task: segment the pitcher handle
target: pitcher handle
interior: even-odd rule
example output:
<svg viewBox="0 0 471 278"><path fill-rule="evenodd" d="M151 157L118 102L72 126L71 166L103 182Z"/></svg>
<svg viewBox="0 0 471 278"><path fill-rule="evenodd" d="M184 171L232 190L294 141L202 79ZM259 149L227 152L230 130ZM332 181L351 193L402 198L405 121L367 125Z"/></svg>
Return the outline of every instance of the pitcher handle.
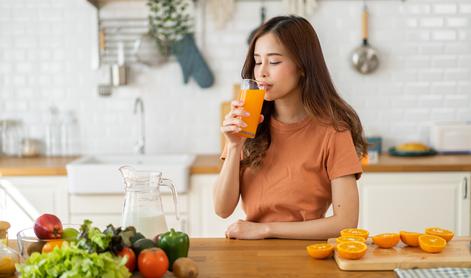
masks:
<svg viewBox="0 0 471 278"><path fill-rule="evenodd" d="M175 207L176 218L179 222L180 218L178 204L178 196L172 181L171 180L166 178L162 178L161 180L161 184L159 185L163 185L166 186L170 188L173 196L173 199Z"/></svg>

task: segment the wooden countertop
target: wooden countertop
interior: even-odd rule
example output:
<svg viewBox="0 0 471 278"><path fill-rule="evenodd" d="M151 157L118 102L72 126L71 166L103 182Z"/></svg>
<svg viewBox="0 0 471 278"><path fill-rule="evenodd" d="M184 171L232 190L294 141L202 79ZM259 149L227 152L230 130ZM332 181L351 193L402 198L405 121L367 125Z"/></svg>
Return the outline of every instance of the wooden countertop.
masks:
<svg viewBox="0 0 471 278"><path fill-rule="evenodd" d="M207 155L198 155L195 160L191 168L191 174L215 174L219 173L223 163L224 162L220 159L218 154L209 154Z"/></svg>
<svg viewBox="0 0 471 278"><path fill-rule="evenodd" d="M471 172L471 155L439 155L427 157L414 157L410 158L398 157L393 157L386 154L379 156L379 162L376 164L363 165L364 172L420 172L443 171L467 171ZM36 176L59 175L67 175L65 165L78 157L56 157L20 158L0 157L0 176ZM218 154L209 154L205 155L198 155L190 170L190 174L215 174L219 173L222 163Z"/></svg>
<svg viewBox="0 0 471 278"><path fill-rule="evenodd" d="M0 157L0 176L42 176L67 175L65 165L70 162L78 158L79 157L74 156L72 157L44 157L26 158L4 157Z"/></svg>
<svg viewBox="0 0 471 278"><path fill-rule="evenodd" d="M333 258L322 260L316 260L308 256L305 247L310 244L316 243L315 241L297 240L280 240L276 239L264 240L233 240L221 238L191 238L190 243L189 257L195 261L199 269L199 277L319 277L348 277L381 278L396 277L393 271L361 271L349 272L340 270L335 262ZM10 241L10 246L17 248L11 243L14 241ZM165 277L173 277L173 275L165 275Z"/></svg>
<svg viewBox="0 0 471 278"><path fill-rule="evenodd" d="M66 168L66 164L78 158L77 156L71 157L46 157L24 158L0 156L0 176L44 176L67 175ZM213 174L218 173L223 162L219 160L217 155L197 155L196 159L190 170L190 174Z"/></svg>
<svg viewBox="0 0 471 278"><path fill-rule="evenodd" d="M385 154L379 156L379 160L377 164L362 165L365 172L418 172L441 171L471 171L471 155L438 155L426 157L395 157ZM192 166L192 174L205 174L218 173L223 162L219 159L219 155L200 155Z"/></svg>
<svg viewBox="0 0 471 278"><path fill-rule="evenodd" d="M236 240L224 239L192 238L190 246L189 257L193 259L198 265L200 272L199 277L316 277L319 275L323 277L379 277L383 278L392 277L396 277L393 271L371 272L346 272L339 269L333 258L322 260L316 260L308 256L305 247L310 244L316 243L315 241L297 240L280 240L276 239L262 240Z"/></svg>
<svg viewBox="0 0 471 278"><path fill-rule="evenodd" d="M365 172L418 172L441 171L471 171L471 155L438 155L426 157L396 157L385 154L380 156L377 164L362 165Z"/></svg>

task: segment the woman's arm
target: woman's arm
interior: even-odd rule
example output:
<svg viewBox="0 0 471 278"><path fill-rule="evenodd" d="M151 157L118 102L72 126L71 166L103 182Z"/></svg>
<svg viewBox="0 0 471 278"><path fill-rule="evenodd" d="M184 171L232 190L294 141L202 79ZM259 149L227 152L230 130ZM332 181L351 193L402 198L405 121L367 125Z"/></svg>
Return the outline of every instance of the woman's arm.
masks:
<svg viewBox="0 0 471 278"><path fill-rule="evenodd" d="M240 193L239 188L239 179L240 157L242 145L237 145L227 144L227 154L221 170L214 186L213 192L214 208L217 215L223 218L229 217L235 209L238 203Z"/></svg>
<svg viewBox="0 0 471 278"><path fill-rule="evenodd" d="M326 239L338 236L341 229L357 227L359 211L359 202L358 191L355 177L352 175L337 178L332 181L332 194L333 216L316 220L297 222L256 223L244 221L239 221L231 225L226 232L226 236L231 238L248 239L275 238L304 239Z"/></svg>
<svg viewBox="0 0 471 278"><path fill-rule="evenodd" d="M221 128L226 140L226 153L224 162L213 189L214 208L217 215L223 218L227 218L232 214L238 203L240 193L239 188L239 176L241 153L246 138L237 134L246 124L242 119L243 117L248 116L246 111L243 110L243 101L235 100L231 102L231 111L226 115Z"/></svg>
<svg viewBox="0 0 471 278"><path fill-rule="evenodd" d="M226 139L226 157L213 189L214 208L217 215L223 218L229 217L235 209L238 203L240 194L239 179L241 154L246 138L238 135L241 130L241 128L246 126L246 123L242 119L250 114L243 109L244 101L234 100L231 104L231 110L225 117L221 130L223 132ZM259 123L263 122L264 116L260 115Z"/></svg>

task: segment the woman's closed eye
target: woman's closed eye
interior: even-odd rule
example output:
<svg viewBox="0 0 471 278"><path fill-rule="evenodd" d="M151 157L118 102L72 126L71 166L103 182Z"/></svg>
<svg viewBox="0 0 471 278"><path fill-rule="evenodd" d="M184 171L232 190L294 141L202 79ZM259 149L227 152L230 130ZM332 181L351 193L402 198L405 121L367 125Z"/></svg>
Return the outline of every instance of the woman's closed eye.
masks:
<svg viewBox="0 0 471 278"><path fill-rule="evenodd" d="M269 62L271 65L277 65L281 63L280 61L273 61ZM260 65L263 63L259 62L255 62L255 65Z"/></svg>

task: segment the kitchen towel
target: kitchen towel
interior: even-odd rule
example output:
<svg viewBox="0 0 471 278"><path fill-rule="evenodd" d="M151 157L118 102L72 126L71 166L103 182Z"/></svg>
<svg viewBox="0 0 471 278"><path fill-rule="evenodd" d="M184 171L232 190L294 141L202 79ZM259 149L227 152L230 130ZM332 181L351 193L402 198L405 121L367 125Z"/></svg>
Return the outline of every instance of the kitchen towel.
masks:
<svg viewBox="0 0 471 278"><path fill-rule="evenodd" d="M210 69L197 47L192 34L186 34L182 39L176 42L172 46L172 52L177 58L182 70L185 84L188 83L190 76L192 76L201 88L208 88L212 86L214 82L214 78L213 74Z"/></svg>
<svg viewBox="0 0 471 278"><path fill-rule="evenodd" d="M439 268L417 269L401 269L397 268L393 269L399 278L467 278L471 277L471 268Z"/></svg>

